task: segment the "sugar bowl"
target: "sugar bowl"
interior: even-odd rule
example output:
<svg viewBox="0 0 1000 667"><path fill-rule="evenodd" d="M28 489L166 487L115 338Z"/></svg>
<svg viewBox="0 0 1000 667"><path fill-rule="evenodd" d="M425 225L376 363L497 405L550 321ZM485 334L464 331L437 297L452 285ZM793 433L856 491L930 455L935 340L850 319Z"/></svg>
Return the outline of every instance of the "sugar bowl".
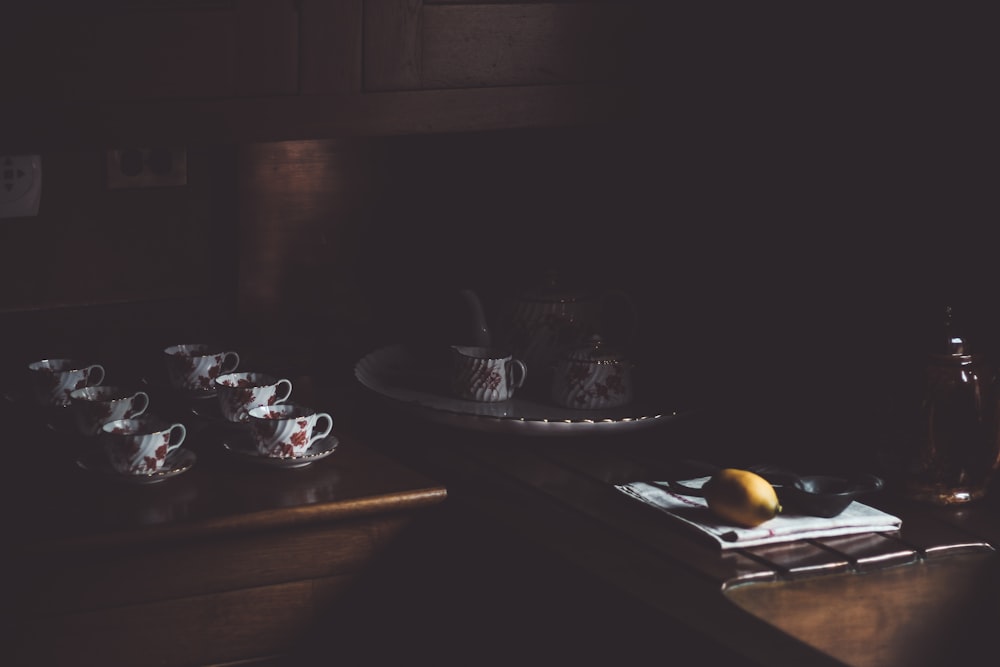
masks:
<svg viewBox="0 0 1000 667"><path fill-rule="evenodd" d="M585 345L568 350L558 357L554 366L551 387L551 398L557 404L564 407L579 409L597 409L619 407L631 402L633 394L633 364L619 352L607 346L601 336L593 335Z"/></svg>

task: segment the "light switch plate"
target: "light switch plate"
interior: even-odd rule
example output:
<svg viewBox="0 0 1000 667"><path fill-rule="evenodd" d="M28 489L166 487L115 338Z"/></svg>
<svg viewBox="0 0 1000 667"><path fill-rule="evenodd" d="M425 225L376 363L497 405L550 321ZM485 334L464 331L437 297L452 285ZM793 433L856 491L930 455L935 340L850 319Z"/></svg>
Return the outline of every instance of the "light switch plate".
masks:
<svg viewBox="0 0 1000 667"><path fill-rule="evenodd" d="M39 210L41 187L41 155L0 155L0 218L36 216Z"/></svg>

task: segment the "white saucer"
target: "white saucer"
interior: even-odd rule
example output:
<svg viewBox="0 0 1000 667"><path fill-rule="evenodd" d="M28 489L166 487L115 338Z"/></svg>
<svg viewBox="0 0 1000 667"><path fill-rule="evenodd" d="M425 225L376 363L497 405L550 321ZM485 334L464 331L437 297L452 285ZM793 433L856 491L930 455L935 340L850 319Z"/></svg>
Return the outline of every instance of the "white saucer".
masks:
<svg viewBox="0 0 1000 667"><path fill-rule="evenodd" d="M181 474L192 468L197 460L195 453L182 447L168 455L162 469L158 472L143 474L127 474L116 471L106 459L102 451L94 450L79 457L76 462L80 468L124 483L144 485L157 483Z"/></svg>
<svg viewBox="0 0 1000 667"><path fill-rule="evenodd" d="M254 442L249 436L226 438L222 443L224 448L250 462L277 468L299 468L307 466L332 454L340 442L332 434L313 443L302 455L289 457L277 457L265 456L258 451Z"/></svg>

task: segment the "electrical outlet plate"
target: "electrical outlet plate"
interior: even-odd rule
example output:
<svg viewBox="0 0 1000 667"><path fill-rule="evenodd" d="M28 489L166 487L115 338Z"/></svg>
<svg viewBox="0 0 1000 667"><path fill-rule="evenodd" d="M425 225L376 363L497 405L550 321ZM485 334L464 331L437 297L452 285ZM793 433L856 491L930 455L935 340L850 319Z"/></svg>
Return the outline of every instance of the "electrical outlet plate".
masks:
<svg viewBox="0 0 1000 667"><path fill-rule="evenodd" d="M37 216L40 202L41 184L41 155L0 155L0 218Z"/></svg>
<svg viewBox="0 0 1000 667"><path fill-rule="evenodd" d="M108 187L112 189L129 188L142 188L187 185L186 152L185 148L136 148L107 150L107 165Z"/></svg>

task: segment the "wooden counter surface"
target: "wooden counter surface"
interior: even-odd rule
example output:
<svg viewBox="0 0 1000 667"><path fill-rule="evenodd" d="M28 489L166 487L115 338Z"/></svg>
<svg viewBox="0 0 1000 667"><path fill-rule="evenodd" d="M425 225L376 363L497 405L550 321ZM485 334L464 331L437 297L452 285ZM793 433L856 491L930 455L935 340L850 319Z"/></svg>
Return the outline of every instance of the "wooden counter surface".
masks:
<svg viewBox="0 0 1000 667"><path fill-rule="evenodd" d="M3 439L7 449L4 479L4 537L8 559L4 610L12 619L5 629L13 632L13 660L8 665L185 665L271 660L293 653L321 618L351 615L354 595L392 601L381 587L365 582L399 570L385 563L389 555L402 560L419 550L420 540L434 541L428 536L448 495L444 485L378 452L335 427L338 444L332 454L300 469L279 469L258 465L224 449L221 441L234 437L232 427L195 416L186 405L168 402L154 392L149 411L184 422L189 432L183 445L198 457L190 470L154 484L138 485L76 464L95 445L89 440L52 427L60 423L28 418L32 410L9 399L4 404L4 422L12 427Z"/></svg>
<svg viewBox="0 0 1000 667"><path fill-rule="evenodd" d="M252 660L264 665L324 663L276 662L290 651L300 659L308 646L326 657L383 664L414 654L437 656L439 664L552 664L552 660L613 660L624 650L638 661L674 657L751 666L838 666L937 665L991 651L989 629L1000 617L1000 575L994 546L1000 542L1000 501L995 493L968 508L934 509L903 502L888 490L866 501L903 518L902 531L721 551L612 487L624 481L677 478L689 458L736 465L748 462L728 444L730 434L705 415L684 415L644 429L599 436L539 437L468 430L426 422L349 383L317 389L312 402L337 414L338 449L329 457L298 471L249 466L221 448L217 428L191 420L190 444L199 461L189 472L150 487L114 484L75 465L74 441L29 420L14 441L34 446L14 448L8 459L6 523L18 564L8 569L18 664L57 664L86 655L74 664L222 664ZM186 641L149 651L148 644L164 628L186 628Z"/></svg>
<svg viewBox="0 0 1000 667"><path fill-rule="evenodd" d="M606 587L618 593L617 606L579 636L619 633L637 659L664 656L718 658L740 665L848 665L860 667L949 664L982 651L995 656L988 627L1000 619L999 570L994 548L1000 541L1000 501L995 493L979 503L956 509L934 509L903 502L890 487L864 501L901 517L903 530L723 551L699 539L665 516L612 488L618 482L683 478L685 460L698 459L735 466L764 461L745 460L755 434L740 433L747 452L732 448L732 435L705 415L686 415L643 430L598 436L546 437L492 433L433 424L402 412L397 420L363 420L365 437L408 463L447 482L450 497L509 527L540 552L552 553L568 567L583 572L580 586ZM625 624L615 625L613 618L631 608L644 610L639 619L652 619L648 636L638 638ZM363 391L359 403L376 412L393 408L381 398Z"/></svg>
<svg viewBox="0 0 1000 667"><path fill-rule="evenodd" d="M131 545L261 531L414 509L442 502L447 493L442 486L397 464L346 435L337 435L339 445L331 455L302 469L282 470L253 465L223 450L211 433L197 433L186 446L197 454L198 460L188 472L152 485L125 484L76 465L76 442L65 442L53 446L62 454L46 466L42 481L20 497L23 502L13 520L19 524L32 552L76 550Z"/></svg>

